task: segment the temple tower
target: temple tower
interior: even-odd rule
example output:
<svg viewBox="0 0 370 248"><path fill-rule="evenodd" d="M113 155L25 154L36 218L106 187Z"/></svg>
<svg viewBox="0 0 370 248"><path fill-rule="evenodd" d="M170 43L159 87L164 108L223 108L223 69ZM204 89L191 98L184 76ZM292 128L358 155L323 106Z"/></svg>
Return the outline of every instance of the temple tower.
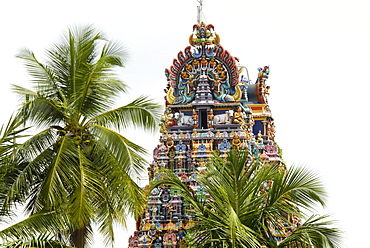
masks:
<svg viewBox="0 0 370 248"><path fill-rule="evenodd" d="M280 165L281 161L274 139L275 134L274 123L268 103L268 92L269 86L265 85L269 74L269 66L259 68L259 73L255 82L251 82L245 67L238 65L239 61L220 45L220 38L213 25L207 25L203 22L193 25L193 30L189 38L190 45L178 53L170 68L165 70L167 81L165 101L166 108L162 118L160 141L153 153L153 160L149 168L149 180L159 180L162 169L171 169L184 182L194 189L201 196L205 196L204 189L197 184L197 175L205 169L208 160L214 151L225 157L230 149L248 150L263 161L272 161ZM138 229L129 240L129 247L186 247L185 234L187 229L193 225L191 217L188 213L189 207L179 194L167 187L159 187L150 191L146 211L138 222Z"/></svg>

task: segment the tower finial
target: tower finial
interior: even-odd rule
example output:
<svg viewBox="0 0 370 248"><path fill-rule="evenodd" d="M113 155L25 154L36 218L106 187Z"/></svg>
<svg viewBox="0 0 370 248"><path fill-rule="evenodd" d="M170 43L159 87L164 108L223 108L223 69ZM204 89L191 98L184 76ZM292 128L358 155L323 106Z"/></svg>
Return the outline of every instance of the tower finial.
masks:
<svg viewBox="0 0 370 248"><path fill-rule="evenodd" d="M203 0L197 0L200 4L201 5L197 6L198 13L197 18L197 22L199 26L201 23L202 12L203 4Z"/></svg>

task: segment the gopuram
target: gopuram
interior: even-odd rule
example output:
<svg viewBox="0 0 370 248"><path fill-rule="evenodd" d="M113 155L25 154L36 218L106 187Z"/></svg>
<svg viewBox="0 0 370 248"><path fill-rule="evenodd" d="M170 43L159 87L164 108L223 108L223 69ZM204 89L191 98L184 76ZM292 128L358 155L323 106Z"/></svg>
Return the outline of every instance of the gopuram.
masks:
<svg viewBox="0 0 370 248"><path fill-rule="evenodd" d="M149 181L159 180L161 169L170 169L184 182L201 194L205 194L204 190L197 183L197 174L206 168L207 162L214 151L223 156L233 148L246 150L263 161L282 163L274 139L275 134L274 123L268 103L269 88L266 84L269 74L269 67L258 68L259 72L256 81L252 82L245 67L238 65L239 61L220 45L220 37L216 33L213 25L207 25L202 22L195 25L189 39L190 45L178 53L171 67L165 70L167 81L165 101L166 108L162 120L160 142L154 150L153 155L153 160L149 168ZM188 213L189 206L176 191L163 187L158 187L149 192L146 210L137 223L137 230L129 239L129 247L176 248L186 247L185 233L194 223Z"/></svg>

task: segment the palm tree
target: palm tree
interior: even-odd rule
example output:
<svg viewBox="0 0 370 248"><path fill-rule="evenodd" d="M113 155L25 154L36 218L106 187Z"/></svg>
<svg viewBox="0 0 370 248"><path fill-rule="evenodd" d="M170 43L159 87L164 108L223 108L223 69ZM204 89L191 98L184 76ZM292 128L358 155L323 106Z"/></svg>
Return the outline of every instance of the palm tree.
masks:
<svg viewBox="0 0 370 248"><path fill-rule="evenodd" d="M332 221L328 221L326 216L311 216L304 223L300 223L299 219L305 217L303 210L313 210L316 204L324 205L325 193L322 185L317 176L306 168L294 167L287 169L280 167L275 164L265 164L251 158L246 152L231 151L226 161L215 153L204 174L199 176L198 181L199 186L204 188L207 193L207 200L201 197L169 171L162 176L166 179L152 183L152 187L156 187L162 184L168 185L174 190L178 190L191 207L191 211L197 224L190 230L189 241L190 247L296 247L340 247L340 231L332 226Z"/></svg>
<svg viewBox="0 0 370 248"><path fill-rule="evenodd" d="M18 151L18 159L27 164L15 179L8 191L1 209L5 211L13 207L16 199L22 199L28 216L25 220L1 231L0 236L18 239L22 237L35 237L38 233L49 232L59 237L68 237L72 245L80 248L88 246L92 233L92 225L97 223L99 231L104 235L106 244L114 241L113 227L115 223L124 225L128 213L138 213L142 209L144 197L142 190L133 179L144 170L146 163L144 157L146 150L118 133L132 127L152 131L158 126L160 106L146 97L142 96L122 107L114 108L115 98L126 91L126 85L116 77L115 68L124 66L126 55L124 48L117 42L107 41L102 34L90 26L86 26L68 30L61 40L46 52L47 61L43 63L37 60L33 52L23 48L18 57L23 59L30 75L35 89L31 90L18 86L14 86L14 91L24 98L17 117L37 128L38 132L25 142Z"/></svg>

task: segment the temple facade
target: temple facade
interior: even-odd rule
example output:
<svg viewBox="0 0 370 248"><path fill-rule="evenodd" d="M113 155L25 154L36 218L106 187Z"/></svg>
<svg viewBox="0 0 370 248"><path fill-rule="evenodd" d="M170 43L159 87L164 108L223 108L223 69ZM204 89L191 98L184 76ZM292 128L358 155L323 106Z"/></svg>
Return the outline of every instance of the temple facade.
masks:
<svg viewBox="0 0 370 248"><path fill-rule="evenodd" d="M190 45L178 53L169 69L164 70L168 81L165 90L165 112L162 117L162 122L160 132L160 142L154 150L153 155L153 160L148 169L149 181L160 180L161 169L170 169L184 182L194 189L200 195L205 195L204 189L197 184L197 175L206 168L209 159L215 151L222 156L226 156L230 149L248 150L252 155L266 162L282 163L278 148L274 141L275 133L275 126L268 103L269 87L266 83L269 75L269 66L258 68L259 72L256 80L252 82L249 77L247 69L239 64L239 60L220 45L220 36L216 33L213 25L207 25L203 22L193 26L193 31L189 38ZM136 231L129 239L129 247L138 247L173 248L186 247L185 235L187 230L195 224L188 212L190 207L177 192L167 187L158 187L149 192L147 206L145 212L138 221Z"/></svg>

